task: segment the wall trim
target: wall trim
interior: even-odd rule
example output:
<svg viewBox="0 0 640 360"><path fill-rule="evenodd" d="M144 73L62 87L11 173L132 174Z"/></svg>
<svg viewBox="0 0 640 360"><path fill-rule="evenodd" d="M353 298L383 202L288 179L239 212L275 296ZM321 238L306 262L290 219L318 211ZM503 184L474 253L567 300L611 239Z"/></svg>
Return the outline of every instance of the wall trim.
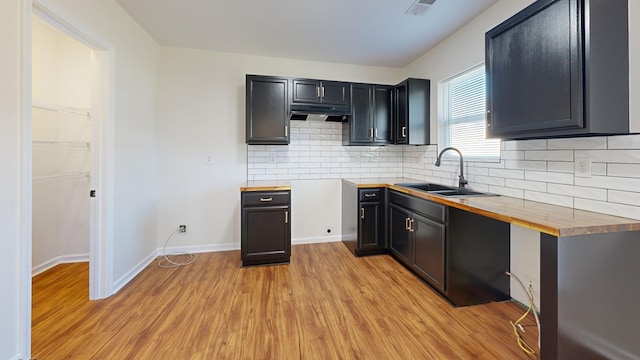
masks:
<svg viewBox="0 0 640 360"><path fill-rule="evenodd" d="M32 277L37 275L56 266L60 264L69 263L89 262L89 253L84 253L82 254L62 255L49 260L32 268Z"/></svg>
<svg viewBox="0 0 640 360"><path fill-rule="evenodd" d="M24 358L21 354L17 354L15 355L8 360L23 360Z"/></svg>
<svg viewBox="0 0 640 360"><path fill-rule="evenodd" d="M130 270L117 280L114 282L111 295L115 294L121 290L125 286L130 282L141 272L153 262L156 258L158 253L158 249L153 251L146 257Z"/></svg>
<svg viewBox="0 0 640 360"><path fill-rule="evenodd" d="M304 238L292 239L292 245L298 245L309 244L320 243L337 242L342 241L342 236L340 235L331 235L333 236L312 237Z"/></svg>

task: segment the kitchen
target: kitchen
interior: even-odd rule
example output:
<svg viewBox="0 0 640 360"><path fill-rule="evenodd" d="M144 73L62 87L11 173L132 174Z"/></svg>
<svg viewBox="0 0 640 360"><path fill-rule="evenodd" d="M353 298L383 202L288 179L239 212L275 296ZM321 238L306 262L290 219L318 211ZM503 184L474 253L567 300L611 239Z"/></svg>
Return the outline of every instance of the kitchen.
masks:
<svg viewBox="0 0 640 360"><path fill-rule="evenodd" d="M117 49L116 84L115 173L113 238L117 240L113 249L118 255L112 276L115 281L132 276L178 224L188 223L189 233L179 241L186 250L213 251L238 249L240 234L240 210L238 186L248 179L248 149L244 142L244 75L254 73L394 84L410 76L431 79L434 83L483 61L485 31L530 3L502 0L465 26L445 42L403 69L330 64L158 46L115 4L105 3L99 17L92 7L67 1L54 2L63 12L94 26L98 34L109 39ZM640 218L636 192L638 177L635 152L640 148L636 136L612 137L616 151L606 151L607 138L517 141L504 143L503 159L512 161L513 169L492 163L468 163L470 185L489 192L489 185L502 187L510 196L535 198L545 202L565 204L569 201L579 208ZM8 229L6 251L14 255L4 264L9 274L22 267L20 240L22 231L17 195L20 191L20 145L19 73L19 0L2 4L3 33L12 35L3 40L12 55L2 60L3 76L11 80L3 90L2 110L11 121L2 124L3 163L14 176L2 179L3 226ZM293 206L296 218L292 230L293 244L334 240L339 231L339 199L328 196L339 192L339 181L294 181ZM569 177L567 168L573 161L564 151L582 151L594 154L593 177L583 186L604 189L614 184L625 191L619 194L624 201L610 202L566 194L575 188L558 188L563 194L524 191L529 181L565 185ZM434 146L396 149L391 147L369 151L355 150L359 159L378 156L396 164L399 157L412 178L429 175L431 181L450 184L458 177L455 168L445 171L431 167L437 154ZM638 51L630 40L631 65L630 106L631 119L637 119L637 70L634 66ZM5 325L18 323L23 296L15 295L1 312ZM536 276L537 270L529 255L539 249L535 242L524 241L511 246L524 255L521 264L530 264L524 271ZM3 330L2 349L8 349L7 358L18 352L15 344L26 335L12 327ZM21 294L21 286L12 275L5 275L1 283L10 293ZM630 3L631 39L638 38L634 20L639 18L637 9ZM513 228L519 239L538 238L521 228ZM315 212L327 214L326 223L318 224L309 215ZM204 165L205 154L218 154L212 166ZM300 122L300 133L326 124L311 125ZM266 150L269 158L289 150L278 148ZM117 28L100 20L105 16L118 23ZM541 170L541 164L556 166L557 171ZM380 174L386 176L395 170L386 166ZM316 200L313 209L304 206L309 200ZM607 175L607 168L617 169L616 175ZM326 228L333 228L333 235L326 235ZM522 169L524 164L535 168Z"/></svg>

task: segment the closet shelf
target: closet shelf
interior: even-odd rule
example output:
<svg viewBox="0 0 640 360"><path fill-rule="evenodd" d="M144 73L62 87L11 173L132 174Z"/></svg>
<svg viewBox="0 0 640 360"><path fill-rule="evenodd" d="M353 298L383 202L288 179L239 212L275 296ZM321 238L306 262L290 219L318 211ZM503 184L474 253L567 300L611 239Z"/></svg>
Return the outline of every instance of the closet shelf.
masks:
<svg viewBox="0 0 640 360"><path fill-rule="evenodd" d="M82 172L78 173L70 173L51 175L41 176L37 176L32 179L34 184L39 183L44 183L62 180L71 180L82 179L84 178L88 180L90 176L90 172Z"/></svg>
<svg viewBox="0 0 640 360"><path fill-rule="evenodd" d="M64 112L74 114L82 115L88 117L86 118L91 118L90 112L90 108L77 107L73 107L63 106L36 99L32 99L32 107L35 107L41 109L53 111Z"/></svg>
<svg viewBox="0 0 640 360"><path fill-rule="evenodd" d="M60 145L74 147L83 147L90 148L90 142L82 141L77 141L55 140L48 140L40 139L38 140L33 140L32 143L34 145Z"/></svg>

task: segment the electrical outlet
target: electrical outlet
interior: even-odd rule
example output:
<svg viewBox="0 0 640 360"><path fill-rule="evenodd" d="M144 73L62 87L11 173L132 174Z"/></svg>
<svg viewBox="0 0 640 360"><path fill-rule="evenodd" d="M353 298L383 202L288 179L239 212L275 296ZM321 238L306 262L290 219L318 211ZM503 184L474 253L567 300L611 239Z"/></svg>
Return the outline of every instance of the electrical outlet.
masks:
<svg viewBox="0 0 640 360"><path fill-rule="evenodd" d="M576 157L575 160L574 166L575 166L574 170L576 178L577 177L582 177L589 178L591 177L592 159L589 157Z"/></svg>
<svg viewBox="0 0 640 360"><path fill-rule="evenodd" d="M524 276L524 284L528 293L529 289L533 292L533 296L535 297L539 296L539 290L538 283L535 279L528 277Z"/></svg>
<svg viewBox="0 0 640 360"><path fill-rule="evenodd" d="M187 232L187 225L179 225L178 228L178 233L179 233L183 234Z"/></svg>

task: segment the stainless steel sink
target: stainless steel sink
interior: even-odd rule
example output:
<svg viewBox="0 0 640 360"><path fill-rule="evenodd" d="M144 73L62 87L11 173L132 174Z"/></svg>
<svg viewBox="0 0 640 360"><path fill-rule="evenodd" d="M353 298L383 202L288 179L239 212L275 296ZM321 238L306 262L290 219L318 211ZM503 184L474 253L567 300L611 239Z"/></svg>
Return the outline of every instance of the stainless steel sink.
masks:
<svg viewBox="0 0 640 360"><path fill-rule="evenodd" d="M459 197L482 196L498 196L498 195L489 193L477 192L472 190L461 188L452 187L443 185L430 183L400 183L395 185L409 188L424 191L431 194L440 196L449 197Z"/></svg>

